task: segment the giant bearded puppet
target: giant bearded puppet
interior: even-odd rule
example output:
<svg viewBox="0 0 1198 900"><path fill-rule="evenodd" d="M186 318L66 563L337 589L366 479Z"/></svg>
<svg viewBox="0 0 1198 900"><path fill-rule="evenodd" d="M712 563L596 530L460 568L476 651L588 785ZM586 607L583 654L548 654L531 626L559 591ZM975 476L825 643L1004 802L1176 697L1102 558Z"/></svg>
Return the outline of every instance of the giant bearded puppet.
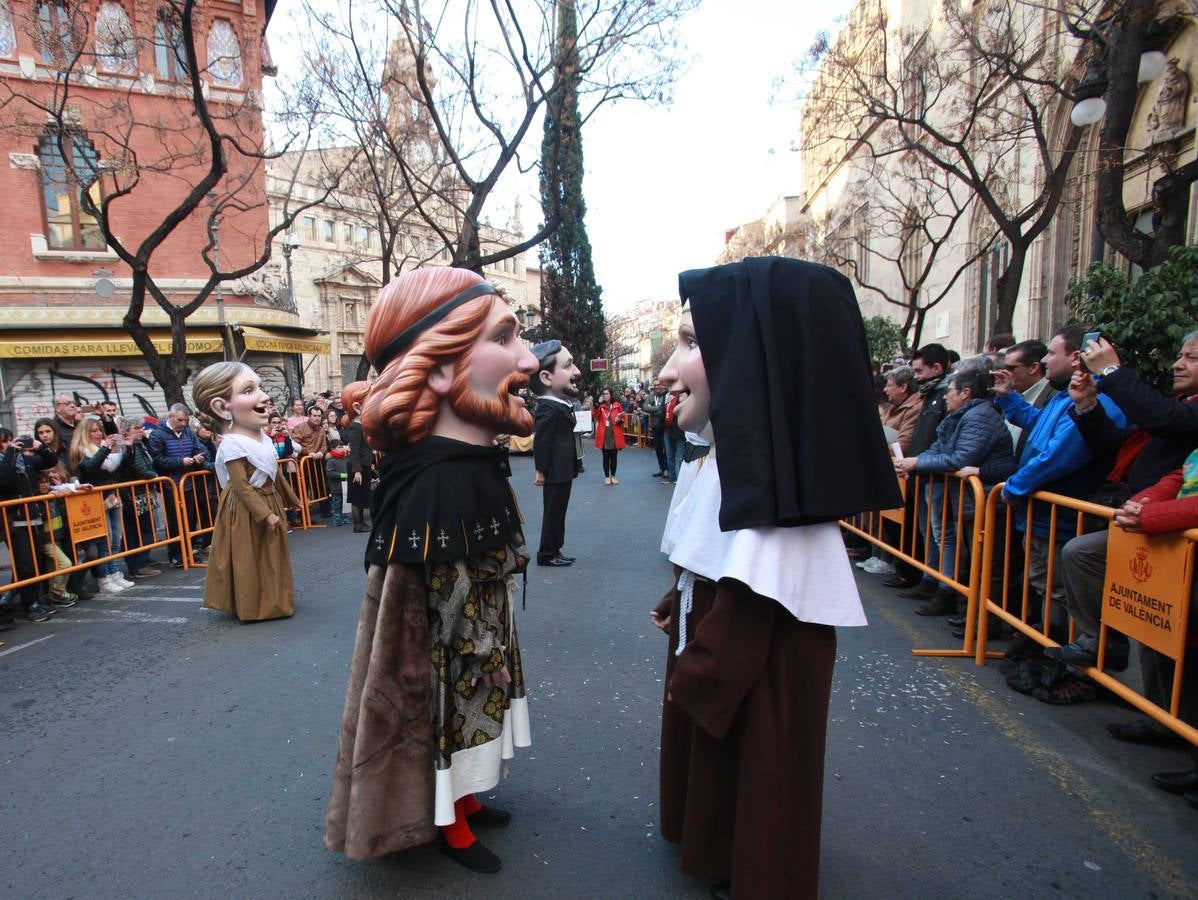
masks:
<svg viewBox="0 0 1198 900"><path fill-rule="evenodd" d="M443 852L475 871L497 871L501 863L473 834L478 826L507 824L508 814L480 804L473 794L494 788L514 746L529 746L528 716L514 614L515 577L527 566L518 507L507 480L506 454L493 443L498 433L529 434L534 424L517 394L538 364L520 341L518 321L495 288L467 269L431 268L405 273L382 289L368 319L364 347L379 376L361 404L361 425L370 446L385 453L371 506L372 530L366 554L367 588L356 639L325 834L326 845L357 860L376 857L440 838Z"/></svg>
<svg viewBox="0 0 1198 900"><path fill-rule="evenodd" d="M666 839L681 844L682 870L718 879L715 896L808 898L817 896L825 731L836 646L835 627L866 624L837 520L846 514L898 506L901 502L876 409L863 322L849 281L833 269L794 259L758 258L680 275L683 309L676 350L659 377L681 400L675 409L678 425L709 440L708 454L696 460L690 487L670 512L663 544L676 568L677 583L651 615L669 635L661 746L661 831Z"/></svg>

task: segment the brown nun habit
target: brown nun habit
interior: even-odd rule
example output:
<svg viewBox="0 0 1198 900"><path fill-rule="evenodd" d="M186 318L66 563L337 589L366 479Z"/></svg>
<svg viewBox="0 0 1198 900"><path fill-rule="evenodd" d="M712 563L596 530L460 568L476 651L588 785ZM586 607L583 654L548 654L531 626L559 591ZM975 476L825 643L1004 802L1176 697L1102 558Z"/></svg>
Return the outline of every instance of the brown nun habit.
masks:
<svg viewBox="0 0 1198 900"><path fill-rule="evenodd" d="M842 541L828 539L837 517L864 510L894 507L901 503L874 402L863 325L850 282L832 269L793 259L759 258L680 275L680 291L691 312L711 391L712 455L691 490L719 491L718 522L692 522L686 528L706 528L711 542L733 548L761 547L761 566L800 554L809 590L821 591L819 573L826 568L829 583L852 585ZM825 734L836 647L834 616L818 615L819 598L771 597L756 592L742 580L722 576L728 565L706 575L675 567L684 590L670 589L656 611L671 618L661 741L661 832L667 840L680 844L682 870L731 882L734 898L804 898L817 896ZM685 648L677 655L682 621Z"/></svg>

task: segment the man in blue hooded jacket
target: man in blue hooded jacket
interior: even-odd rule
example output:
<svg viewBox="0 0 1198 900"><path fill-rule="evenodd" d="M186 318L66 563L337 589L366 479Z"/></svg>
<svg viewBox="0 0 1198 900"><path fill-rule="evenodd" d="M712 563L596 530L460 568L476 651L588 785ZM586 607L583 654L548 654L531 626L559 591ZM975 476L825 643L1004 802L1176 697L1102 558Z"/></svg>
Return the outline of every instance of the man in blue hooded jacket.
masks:
<svg viewBox="0 0 1198 900"><path fill-rule="evenodd" d="M1011 506L1024 504L1035 491L1045 491L1087 500L1104 480L1104 461L1095 459L1068 411L1073 404L1066 389L1074 371L1083 365L1080 354L1086 329L1083 325L1066 325L1055 331L1043 361L1048 382L1059 392L1040 410L1015 392L1009 371L995 371L995 399L1009 422L1029 432L1014 474L1007 481L1001 497ZM1044 594L1047 588L1048 559L1054 558L1051 596L1058 601L1054 606L1054 623L1064 624L1061 546L1076 534L1076 516L1058 514L1054 542L1049 540L1051 506L1040 502L1033 509L1031 533L1026 536L1026 549L1029 559L1028 577L1033 587ZM1104 394L1099 399L1111 421L1125 428L1127 419L1114 401ZM1014 525L1017 530L1026 531L1027 517L1021 512L1014 513Z"/></svg>

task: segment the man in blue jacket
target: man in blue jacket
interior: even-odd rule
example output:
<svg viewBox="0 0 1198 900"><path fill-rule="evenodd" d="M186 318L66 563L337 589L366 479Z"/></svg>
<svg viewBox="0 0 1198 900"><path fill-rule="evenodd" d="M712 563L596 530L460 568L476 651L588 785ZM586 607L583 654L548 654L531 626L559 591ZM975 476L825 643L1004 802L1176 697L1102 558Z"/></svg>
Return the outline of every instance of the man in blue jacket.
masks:
<svg viewBox="0 0 1198 900"><path fill-rule="evenodd" d="M1010 371L1000 369L995 372L995 399L1009 422L1029 432L1015 472L1007 481L1001 497L1008 505L1023 505L1035 491L1047 491L1086 500L1105 479L1103 460L1095 460L1069 412L1073 404L1066 389L1074 371L1083 365L1080 355L1086 326L1065 325L1054 333L1043 362L1050 385L1058 391L1041 410L1036 408L1015 392ZM1031 586L1045 595L1049 559L1054 557L1051 596L1054 600L1053 624L1065 624L1061 556L1062 545L1076 534L1076 517L1058 514L1055 542L1050 542L1050 505L1040 502L1034 506L1031 533L1025 536ZM1111 421L1122 428L1128 423L1123 413L1109 396L1098 397ZM1015 529L1026 531L1027 517L1022 510L1013 513Z"/></svg>
<svg viewBox="0 0 1198 900"><path fill-rule="evenodd" d="M209 462L206 452L189 425L190 410L183 404L173 404L165 421L158 425L145 440L157 473L171 477L177 486L185 473L204 470ZM198 528L201 523L201 506L207 498L203 491L196 494L193 479L184 486L183 501L190 528ZM167 502L165 506L169 536L174 537L179 534L179 525L173 502ZM177 568L183 565L182 553L179 544L170 544L167 549L171 565ZM201 551L209 543L208 538L195 538L196 551Z"/></svg>

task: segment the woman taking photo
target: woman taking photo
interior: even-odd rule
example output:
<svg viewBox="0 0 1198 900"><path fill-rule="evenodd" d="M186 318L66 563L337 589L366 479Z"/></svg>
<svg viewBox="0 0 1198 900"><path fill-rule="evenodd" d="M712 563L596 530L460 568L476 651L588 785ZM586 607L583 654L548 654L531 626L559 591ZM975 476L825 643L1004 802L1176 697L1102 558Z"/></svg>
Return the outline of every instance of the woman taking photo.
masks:
<svg viewBox="0 0 1198 900"><path fill-rule="evenodd" d="M70 468L81 481L91 483L96 489L119 482L118 472L124 457L124 439L119 435L105 435L100 418L87 415L76 429L69 450ZM118 491L104 492L103 501L107 522L108 536L79 543L78 554L89 559L109 556L120 551L122 536L122 504ZM135 584L122 576L120 563L114 559L98 563L94 570L102 593L117 593Z"/></svg>
<svg viewBox="0 0 1198 900"><path fill-rule="evenodd" d="M152 512L159 502L154 487L143 486L120 489L125 546L130 550L156 542ZM139 417L121 417L116 421L124 446L124 456L117 474L118 481L145 481L155 478L157 474L149 451L145 444L144 418ZM131 578L145 578L160 575L162 571L150 565L150 551L144 550L125 558Z"/></svg>
<svg viewBox="0 0 1198 900"><path fill-rule="evenodd" d="M603 468L606 485L619 485L616 475L618 452L626 447L623 424L623 409L620 403L613 400L611 388L604 388L600 395L600 402L593 412L593 419L595 434L595 447L602 451Z"/></svg>

